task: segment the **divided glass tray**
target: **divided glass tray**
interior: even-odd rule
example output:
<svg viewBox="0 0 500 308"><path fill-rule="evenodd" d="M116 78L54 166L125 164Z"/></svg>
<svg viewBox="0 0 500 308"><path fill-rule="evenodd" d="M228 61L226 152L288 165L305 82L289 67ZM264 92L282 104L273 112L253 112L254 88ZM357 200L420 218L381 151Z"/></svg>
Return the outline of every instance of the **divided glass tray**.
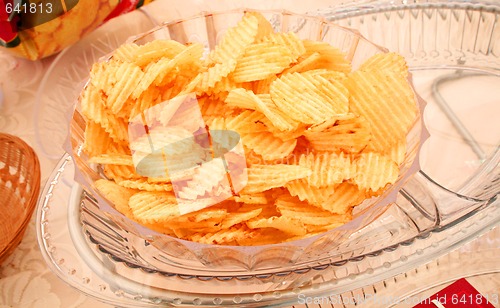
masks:
<svg viewBox="0 0 500 308"><path fill-rule="evenodd" d="M340 294L374 284L427 263L479 236L500 223L500 202L497 198L500 187L500 124L496 117L500 110L497 98L500 92L500 5L465 2L424 2L413 4L366 3L356 8L349 6L310 12L344 26L356 29L371 41L404 55L408 61L416 90L427 103L424 118L430 136L420 151L420 169L399 192L397 202L387 209L379 219L349 237L329 255L297 264L272 267L261 270L236 270L220 272L201 270L194 263L191 268L188 260L149 260L148 243L127 233L105 218L94 214L93 207L99 206L93 197L74 182L74 165L70 156L65 154L48 180L37 209L38 239L45 259L53 271L70 285L107 303L120 306L192 305L199 306L235 306L291 305L299 301L299 295L313 297ZM47 115L58 105L69 108L78 93L70 89L80 89L92 63L118 46L125 39L112 37L119 31L105 32L105 26L56 58L40 90L38 127L42 130L51 125ZM68 70L60 69L74 59L81 61ZM133 24L130 33L137 34ZM64 85L65 92L56 89ZM129 27L126 23L115 27ZM277 257L270 252L269 259ZM137 251L129 247L141 247Z"/></svg>

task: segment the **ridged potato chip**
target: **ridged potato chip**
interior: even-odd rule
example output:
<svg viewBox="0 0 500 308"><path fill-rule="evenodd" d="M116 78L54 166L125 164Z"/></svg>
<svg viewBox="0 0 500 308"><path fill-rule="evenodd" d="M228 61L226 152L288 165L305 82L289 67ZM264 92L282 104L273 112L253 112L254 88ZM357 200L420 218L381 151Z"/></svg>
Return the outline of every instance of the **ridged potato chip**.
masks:
<svg viewBox="0 0 500 308"><path fill-rule="evenodd" d="M304 178L311 174L311 170L306 167L295 165L287 165L283 164L271 165L264 165L254 164L249 168L247 170L248 176L248 180L247 184L241 193L251 193L262 192L277 187L282 187L287 183L294 180Z"/></svg>
<svg viewBox="0 0 500 308"><path fill-rule="evenodd" d="M166 220L179 215L179 210L177 201L175 195L171 192L157 192L141 191L131 196L129 200L129 206L134 216L139 220L148 223L154 223Z"/></svg>
<svg viewBox="0 0 500 308"><path fill-rule="evenodd" d="M346 85L351 93L349 106L351 112L363 116L370 124L372 135L371 139L367 146L367 150L372 150L378 152L383 152L405 137L409 128L417 118L417 109L414 94L407 80L399 73L395 73L387 71L370 70L368 71L356 71L349 76Z"/></svg>
<svg viewBox="0 0 500 308"><path fill-rule="evenodd" d="M316 75L296 73L282 75L272 83L270 89L271 98L278 108L295 120L305 124L317 124L322 122L333 116L340 114L344 114L349 111L348 98L348 92L341 82L327 80L320 75Z"/></svg>
<svg viewBox="0 0 500 308"><path fill-rule="evenodd" d="M95 188L122 213L148 228L167 235L200 243L224 245L265 245L301 239L341 226L353 218L353 208L369 198L378 196L399 178L399 166L406 159L406 134L417 117L415 96L408 82L408 67L403 57L395 53L384 53L373 56L352 73L352 64L341 50L327 43L300 39L298 34L275 32L271 23L259 12L246 12L240 22L226 31L215 47L209 39L211 51L207 54L203 45L196 43L181 44L172 40L157 40L141 45L127 43L118 48L108 60L92 65L89 82L80 96L81 109L86 125L83 151L106 179L95 181Z"/></svg>
<svg viewBox="0 0 500 308"><path fill-rule="evenodd" d="M319 152L317 153L313 153L301 155L299 159L299 165L311 170L311 174L306 179L308 184L315 187L321 187L339 184L346 180L350 179L352 176L352 160L350 156L343 153L323 152Z"/></svg>
<svg viewBox="0 0 500 308"><path fill-rule="evenodd" d="M355 169L355 173L352 179L354 183L358 185L359 188L364 189L369 189L374 192L384 187L388 184L394 184L399 174L399 169L397 164L392 160L390 158L375 152L368 152L366 153L361 153L359 157L354 161Z"/></svg>

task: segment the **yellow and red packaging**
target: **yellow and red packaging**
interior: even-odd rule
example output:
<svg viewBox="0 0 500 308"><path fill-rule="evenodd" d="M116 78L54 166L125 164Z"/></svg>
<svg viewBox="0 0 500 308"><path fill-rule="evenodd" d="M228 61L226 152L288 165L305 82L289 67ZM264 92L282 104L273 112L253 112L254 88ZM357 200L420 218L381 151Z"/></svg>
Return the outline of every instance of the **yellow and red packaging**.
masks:
<svg viewBox="0 0 500 308"><path fill-rule="evenodd" d="M153 0L0 0L0 50L5 50L17 56L33 60L37 60L52 55L73 44L106 21L117 16L124 14L140 7Z"/></svg>

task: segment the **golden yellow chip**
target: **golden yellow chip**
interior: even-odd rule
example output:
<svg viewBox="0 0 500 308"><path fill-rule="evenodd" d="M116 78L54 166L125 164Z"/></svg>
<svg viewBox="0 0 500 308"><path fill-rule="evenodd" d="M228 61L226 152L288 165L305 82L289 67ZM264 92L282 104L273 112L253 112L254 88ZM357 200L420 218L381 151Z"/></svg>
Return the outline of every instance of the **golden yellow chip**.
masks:
<svg viewBox="0 0 500 308"><path fill-rule="evenodd" d="M251 238L254 236L247 226L243 224L243 225L234 226L230 228L226 229L213 233L199 233L192 235L190 239L197 242L207 244L220 244L231 245L229 244L237 245L238 242Z"/></svg>
<svg viewBox="0 0 500 308"><path fill-rule="evenodd" d="M243 194L247 194L266 191L272 188L284 186L287 183L294 180L304 178L311 174L311 170L305 167L294 165L276 164L278 165L264 165L254 164L249 168L247 169L248 177L248 181L246 187L240 192Z"/></svg>
<svg viewBox="0 0 500 308"><path fill-rule="evenodd" d="M359 204L366 199L366 193L361 191L356 185L346 182L340 184L333 189L333 193L329 195L326 199L321 205L322 208L330 212L337 214L344 214L348 213L350 209L354 206Z"/></svg>
<svg viewBox="0 0 500 308"><path fill-rule="evenodd" d="M256 194L251 194L247 195L243 194L240 194L234 197L234 201L247 204L268 204L270 200L269 200L267 195L263 193L254 193Z"/></svg>
<svg viewBox="0 0 500 308"><path fill-rule="evenodd" d="M225 167L220 159L215 159L207 162L204 162L200 165L195 167L193 176L187 181L186 185L181 188L177 191L177 196L181 198L195 200L209 192L210 192L224 180L227 182L227 175Z"/></svg>
<svg viewBox="0 0 500 308"><path fill-rule="evenodd" d="M246 222L247 226L253 229L268 228L272 228L294 235L305 235L307 232L304 226L299 219L295 219L290 217L280 216L275 216L267 218L261 218L257 217Z"/></svg>
<svg viewBox="0 0 500 308"><path fill-rule="evenodd" d="M137 51L139 50L139 46L137 44L131 43L126 43L117 48L113 53L113 59L119 60L125 62L132 62L135 60Z"/></svg>
<svg viewBox="0 0 500 308"><path fill-rule="evenodd" d="M135 218L142 222L153 223L167 220L175 216L179 216L179 210L177 201L175 195L171 192L154 192L145 191L136 193L129 198L129 206Z"/></svg>
<svg viewBox="0 0 500 308"><path fill-rule="evenodd" d="M350 179L352 176L352 166L351 157L343 153L338 154L331 152L320 152L316 153L301 155L299 159L299 165L311 170L311 174L306 179L309 185L316 187L321 187L339 184L346 180Z"/></svg>
<svg viewBox="0 0 500 308"><path fill-rule="evenodd" d="M86 119L94 122L100 124L113 140L117 142L121 141L126 142L128 141L128 124L123 119L118 117L114 114L104 105L106 100L102 92L93 85L89 83L82 95L81 100L82 113L86 118Z"/></svg>
<svg viewBox="0 0 500 308"><path fill-rule="evenodd" d="M140 67L132 63L125 62L118 64L108 66L110 77L109 83L107 85L107 98L106 102L108 107L112 113L118 113L122 108L127 100L131 95L143 77L144 74ZM127 78L123 78L123 76L127 76Z"/></svg>
<svg viewBox="0 0 500 308"><path fill-rule="evenodd" d="M386 150L383 154L389 157L395 162L399 165L402 164L406 157L407 146L407 142L405 138L401 140L397 141L391 148Z"/></svg>
<svg viewBox="0 0 500 308"><path fill-rule="evenodd" d="M383 53L377 54L371 57L364 62L358 69L363 71L376 70L385 70L393 72L400 73L403 77L408 78L408 67L406 61L403 56L394 52L390 52L388 53Z"/></svg>
<svg viewBox="0 0 500 308"><path fill-rule="evenodd" d="M119 165L111 165L107 164L109 165L104 165L103 170L105 176L109 179L115 180L115 182L119 182L128 179L139 179L143 178L143 177L137 174L133 166Z"/></svg>
<svg viewBox="0 0 500 308"><path fill-rule="evenodd" d="M265 160L273 160L283 158L291 154L295 147L297 143L296 139L292 139L285 141L275 136L271 133L267 132L260 133L250 133L242 135L241 136L244 146L253 150L257 154L261 156Z"/></svg>
<svg viewBox="0 0 500 308"><path fill-rule="evenodd" d="M316 67L316 63L320 60L321 56L318 52L313 52L298 59L298 63L287 69L283 72L283 74L292 73L299 72L297 73L303 72L314 69Z"/></svg>
<svg viewBox="0 0 500 308"><path fill-rule="evenodd" d="M277 45L272 42L263 42L250 45L246 48L245 53L242 58L239 59L232 75L233 79L237 82L247 82L265 79L273 75L280 73L292 63L293 59L291 51L284 45Z"/></svg>
<svg viewBox="0 0 500 308"><path fill-rule="evenodd" d="M404 139L410 126L416 121L417 115L417 108L415 102L415 96L407 80L401 74L385 71L371 70L369 71L357 71L351 74L346 82L346 85L351 93L350 102L350 111L362 116L367 120L371 128L372 136L370 141L367 146L367 149L379 152L383 152L389 148L400 140Z"/></svg>
<svg viewBox="0 0 500 308"><path fill-rule="evenodd" d="M228 228L237 224L243 223L253 218L258 216L262 211L262 208L249 208L248 210L245 206L241 206L237 211L233 211L229 213L228 214L221 222L220 225L221 228Z"/></svg>
<svg viewBox="0 0 500 308"><path fill-rule="evenodd" d="M282 75L272 83L270 90L271 98L278 108L293 119L306 124L318 124L338 114L344 114L349 111L348 100L349 96L346 88L339 81L330 81L319 75L315 75L296 73Z"/></svg>
<svg viewBox="0 0 500 308"><path fill-rule="evenodd" d="M143 67L149 63L154 62L162 58L172 58L180 53L187 47L177 41L171 40L162 40L154 40L138 47L133 54L133 60L136 65Z"/></svg>
<svg viewBox="0 0 500 308"><path fill-rule="evenodd" d="M279 212L284 216L281 217L296 218L300 217L300 222L307 225L326 225L340 221L345 220L345 218L341 215L337 215L330 212L309 204L305 202L298 200L298 198L289 196L280 196L276 201L276 207Z"/></svg>
<svg viewBox="0 0 500 308"><path fill-rule="evenodd" d="M184 90L183 93L188 93L195 89L198 92L207 92L210 88L214 88L217 83L221 82L223 78L229 75L233 71L236 66L236 60L230 60L225 63L217 63L213 66L208 68L208 70L201 73L196 78L193 83L192 90Z"/></svg>
<svg viewBox="0 0 500 308"><path fill-rule="evenodd" d="M388 184L393 184L397 180L399 173L398 165L388 157L374 152L369 152L365 153L361 153L359 157L353 162L355 166L355 173L352 179L355 184L362 189L371 189L371 191L376 191L384 187Z"/></svg>
<svg viewBox="0 0 500 308"><path fill-rule="evenodd" d="M265 117L263 114L257 111L245 110L235 117L227 118L226 121L226 128L237 132L241 135L249 133L266 132L268 131L266 127L262 122Z"/></svg>
<svg viewBox="0 0 500 308"><path fill-rule="evenodd" d="M312 205L322 206L329 197L334 193L335 185L320 187L315 187L308 184L306 180L302 179L289 182L285 185L289 192L291 196L296 196L301 201L305 201Z"/></svg>
<svg viewBox="0 0 500 308"><path fill-rule="evenodd" d="M133 166L133 163L132 156L130 155L115 153L111 154L102 154L94 156L92 156L89 160L90 163L102 164L123 165L129 166Z"/></svg>
<svg viewBox="0 0 500 308"><path fill-rule="evenodd" d="M347 74L347 73L351 72L352 67L350 62L346 58L344 53L343 53L337 48L325 42L321 42L308 40L303 40L303 43L306 50L304 54L306 57L315 53L319 53L320 57L316 62L315 60L315 65L309 65L309 69L316 69L316 68L333 70L342 72Z"/></svg>
<svg viewBox="0 0 500 308"><path fill-rule="evenodd" d="M95 188L108 200L112 202L112 204L117 210L125 215L130 218L132 217L132 213L129 204L129 199L138 191L133 189L120 186L113 181L103 180L105 179L100 179L94 182Z"/></svg>
<svg viewBox="0 0 500 308"><path fill-rule="evenodd" d="M290 51L293 62L296 62L298 58L306 52L303 41L293 32L289 32L287 33L272 33L264 37L261 41L271 43L274 45L281 45L286 47Z"/></svg>
<svg viewBox="0 0 500 308"><path fill-rule="evenodd" d="M308 140L313 148L318 151L332 151L334 152L343 151L347 153L358 153L366 147L371 137L371 131L368 122L364 121L362 117L357 117L350 119L336 121L336 124L322 131L306 130L304 135Z"/></svg>
<svg viewBox="0 0 500 308"><path fill-rule="evenodd" d="M260 111L269 121L265 122L271 125L267 125L270 130L274 127L281 131L290 131L299 127L299 123L288 116L276 107L269 94L265 94L255 95L252 91L241 88L231 90L229 93L225 101L229 106ZM258 120L263 121L264 119Z"/></svg>
<svg viewBox="0 0 500 308"><path fill-rule="evenodd" d="M84 134L85 140L83 146L83 151L90 157L97 156L103 154L123 154L127 155L131 153L126 143L120 142L119 143L112 139L108 133L99 124L89 120L86 124L86 129Z"/></svg>
<svg viewBox="0 0 500 308"><path fill-rule="evenodd" d="M254 14L245 14L241 21L234 27L229 28L222 39L209 55L209 60L213 63L228 63L233 62L235 66L236 64L235 60L242 56L246 48L252 43L253 43L257 35L259 26L259 19L254 16Z"/></svg>
<svg viewBox="0 0 500 308"><path fill-rule="evenodd" d="M129 180L124 180L116 182L120 185L120 186L139 190L148 191L171 191L173 190L173 186L169 183L149 183L147 179L127 179Z"/></svg>

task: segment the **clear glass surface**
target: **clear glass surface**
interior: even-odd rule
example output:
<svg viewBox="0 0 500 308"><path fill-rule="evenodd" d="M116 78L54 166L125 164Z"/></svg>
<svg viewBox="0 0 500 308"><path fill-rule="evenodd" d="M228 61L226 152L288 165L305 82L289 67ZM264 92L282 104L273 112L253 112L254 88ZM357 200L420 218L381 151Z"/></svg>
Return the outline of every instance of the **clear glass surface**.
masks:
<svg viewBox="0 0 500 308"><path fill-rule="evenodd" d="M79 113L77 104L70 131L74 159L79 171L76 179L89 193L84 199L82 206L82 224L95 241L103 244L103 249L108 250L118 258L133 264L155 270L167 271L185 275L195 275L214 276L223 274L227 276L256 274L274 271L302 269L307 264L318 262L318 260L339 261L354 254L360 244L353 245L353 241L370 229L373 235L370 240L374 245L370 249L377 250L387 238L387 226L377 226L376 220L396 198L397 191L418 168L415 159L423 137L420 117L416 120L407 137L407 153L402 164L400 178L381 197L368 200L349 223L318 236L281 244L247 247L225 246L200 244L178 239L149 230L132 221L114 209L111 202L105 199L93 186L94 181L103 177L98 168L94 168L86 156L80 149L84 139L84 121ZM320 18L277 11L262 11L263 16L270 21L277 32L295 32L299 38L325 41L340 49L352 63L354 69L375 54L386 52L386 50L370 42L354 31L326 22ZM208 49L213 48L228 28L234 26L244 15L243 9L227 12L204 14L189 19L167 23L146 33L130 39L138 44L143 44L159 38L176 40L184 44L191 42L200 42ZM115 236L110 236L108 222L112 222ZM135 242L137 245L120 245L124 242Z"/></svg>
<svg viewBox="0 0 500 308"><path fill-rule="evenodd" d="M95 199L75 188L71 202L67 190L74 186L71 161L63 168L58 167L45 191L37 212L40 223L39 240L46 259L54 271L67 282L86 293L113 304L122 306L187 305L283 305L297 303L299 295L318 296L352 293L370 294L367 286L391 285L386 279L410 271L427 263L475 238L500 223L500 204L496 197L499 190L499 123L495 121L499 105L495 101L500 76L499 27L500 7L496 4L433 1L413 4L367 4L360 8L339 8L314 13L343 25L357 29L370 40L404 54L408 58L416 90L428 103L424 116L430 135L420 154L422 170L409 180L399 192L397 200L375 221L349 236L340 246L330 250L327 257L311 256L311 261L265 268L259 271L241 270L240 265L213 273L199 270L199 258L181 246L169 247L181 258L159 259L148 250L155 248L142 238L133 236L107 217L94 214ZM460 257L457 261L470 270L462 276L499 272L494 262L477 265L465 263ZM83 256L81 271L68 265L62 242L78 251L77 255ZM430 275L420 280L421 288L403 288L407 294L417 294L450 278L444 278L432 284ZM50 237L50 228L68 227L72 238L59 241ZM290 255L270 251L261 261L291 258ZM64 196L55 202L60 181L69 183ZM60 217L62 207L71 213L68 220ZM389 290L394 294L400 287Z"/></svg>

